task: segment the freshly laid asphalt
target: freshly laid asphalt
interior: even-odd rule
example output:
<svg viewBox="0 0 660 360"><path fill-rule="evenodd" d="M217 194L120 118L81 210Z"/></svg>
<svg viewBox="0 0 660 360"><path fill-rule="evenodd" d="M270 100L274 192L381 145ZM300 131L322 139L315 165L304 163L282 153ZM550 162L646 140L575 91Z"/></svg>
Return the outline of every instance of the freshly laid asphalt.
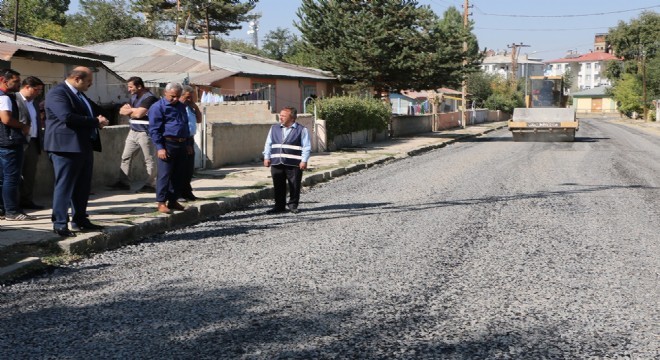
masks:
<svg viewBox="0 0 660 360"><path fill-rule="evenodd" d="M134 192L142 183L134 182L131 191L111 191L104 189L93 189L88 208L91 222L106 226L102 232L85 232L71 238L62 238L52 232L51 209L29 212L36 220L23 222L0 220L0 282L12 281L49 267L43 258L61 254L83 255L107 250L138 242L144 237L207 220L244 207L255 202L272 198L272 187L269 170L259 162L197 171L192 184L195 195L201 199L184 204L187 210L168 215L156 213L155 195ZM410 156L448 145L465 138L477 136L505 127L507 122L494 122L460 128L367 144L341 151L312 154L309 171L304 173L303 186L309 186L379 164ZM640 127L660 135L660 127L658 123L619 119L614 121ZM50 199L37 199L39 204L50 206Z"/></svg>

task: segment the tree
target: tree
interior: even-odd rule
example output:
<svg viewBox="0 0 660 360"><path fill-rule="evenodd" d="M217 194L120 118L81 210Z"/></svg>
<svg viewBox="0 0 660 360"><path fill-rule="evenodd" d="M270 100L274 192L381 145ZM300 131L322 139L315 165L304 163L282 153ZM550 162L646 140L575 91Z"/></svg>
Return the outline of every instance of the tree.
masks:
<svg viewBox="0 0 660 360"><path fill-rule="evenodd" d="M652 11L645 11L638 18L631 20L629 24L622 21L615 27L610 29L608 33L608 39L615 53L624 59L623 70L608 66L607 73L613 76L615 98L623 104L628 110L620 108L621 111L627 113L640 110L629 110L636 107L636 102L631 100L633 91L639 91L637 95L641 102L641 109L647 109L654 96L660 95L656 76L660 73L660 61L658 61L660 45L660 15ZM642 79L639 87L633 85L633 78ZM616 89L620 86L625 89ZM625 75L637 75L634 77Z"/></svg>
<svg viewBox="0 0 660 360"><path fill-rule="evenodd" d="M515 108L524 107L523 95L519 88L511 86L509 81L498 76L495 76L492 83L492 94L485 100L485 107L492 110L501 110L508 113L512 113Z"/></svg>
<svg viewBox="0 0 660 360"><path fill-rule="evenodd" d="M642 105L641 97L642 85L639 77L633 74L624 74L617 84L611 91L614 98L618 104L618 108L621 113L629 115L633 112L641 113Z"/></svg>
<svg viewBox="0 0 660 360"><path fill-rule="evenodd" d="M231 31L242 28L240 23L248 20L248 12L252 11L259 0L249 0L242 2L238 0L191 0L184 2L180 2L181 6L177 10L177 0L134 0L132 9L143 14L147 20L147 24L152 32L158 28L160 22L173 22L178 24L183 28L184 23L188 23L188 29L195 33L206 33L206 16L208 11L209 23L209 32L216 34L227 34Z"/></svg>
<svg viewBox="0 0 660 360"><path fill-rule="evenodd" d="M122 0L112 0L108 1L100 0L80 0L81 12L68 16L66 25L62 29L63 41L75 45L86 45L139 36L150 36L145 21L138 16L128 12L126 3Z"/></svg>
<svg viewBox="0 0 660 360"><path fill-rule="evenodd" d="M221 47L223 50L255 55L260 56L264 56L264 53L253 44L249 42L243 40L233 39L226 40L222 39L221 42Z"/></svg>
<svg viewBox="0 0 660 360"><path fill-rule="evenodd" d="M477 102L477 104L483 104L490 96L493 92L493 88L492 84L497 81L500 77L498 75L486 73L482 71L478 71L468 75L467 80L467 91L470 95L473 100Z"/></svg>
<svg viewBox="0 0 660 360"><path fill-rule="evenodd" d="M476 44L476 40L469 31L465 31L461 20L455 19L456 9L446 11L444 19L440 19L428 6L419 6L416 0L385 0L357 1L303 0L297 14L300 21L294 25L301 31L304 43L318 55L320 68L330 71L362 88L373 87L377 93L400 89L429 89L459 84L465 74L478 66L470 59L479 57L477 53L473 58L462 51L463 40ZM463 67L463 60L468 60L468 66Z"/></svg>
<svg viewBox="0 0 660 360"><path fill-rule="evenodd" d="M18 23L17 30L22 33L34 35L36 30L41 27L56 25L63 26L66 21L66 17L65 13L68 9L71 0L19 0L19 6ZM6 0L0 2L0 26L11 29L13 29L14 23L14 15L16 0Z"/></svg>
<svg viewBox="0 0 660 360"><path fill-rule="evenodd" d="M282 61L288 56L292 55L295 50L296 50L295 45L298 40L298 37L287 29L279 27L265 35L262 49L267 57Z"/></svg>

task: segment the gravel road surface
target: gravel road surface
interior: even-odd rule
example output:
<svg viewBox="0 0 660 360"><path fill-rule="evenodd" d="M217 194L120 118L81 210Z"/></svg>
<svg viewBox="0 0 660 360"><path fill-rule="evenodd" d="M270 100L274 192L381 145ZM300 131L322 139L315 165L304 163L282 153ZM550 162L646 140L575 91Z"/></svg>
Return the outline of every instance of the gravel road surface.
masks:
<svg viewBox="0 0 660 360"><path fill-rule="evenodd" d="M232 358L252 359L299 358L502 359L659 359L660 351L660 139L631 128L601 121L583 121L576 143L514 143L506 129L424 154L370 169L314 187L302 194L301 214L263 215L272 204L262 203L195 226L150 238L139 244L95 256L27 281L0 288L0 359L194 358L199 359Z"/></svg>

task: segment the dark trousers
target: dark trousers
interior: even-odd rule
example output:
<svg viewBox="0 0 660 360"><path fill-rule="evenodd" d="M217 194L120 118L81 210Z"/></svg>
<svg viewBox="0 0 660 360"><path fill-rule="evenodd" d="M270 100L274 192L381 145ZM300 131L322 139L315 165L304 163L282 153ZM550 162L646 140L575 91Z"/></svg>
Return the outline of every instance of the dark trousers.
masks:
<svg viewBox="0 0 660 360"><path fill-rule="evenodd" d="M193 151L193 154L187 155L188 157L186 165L187 167L184 181L182 185L181 193L180 195L185 198L191 198L194 196L191 184L192 178L194 174L195 162L195 155Z"/></svg>
<svg viewBox="0 0 660 360"><path fill-rule="evenodd" d="M271 174L273 181L275 197L275 208L282 209L287 205L291 208L298 208L301 187L302 175L302 170L296 166L274 165L271 168ZM288 182L289 198L289 203L286 202L287 184Z"/></svg>
<svg viewBox="0 0 660 360"><path fill-rule="evenodd" d="M21 172L21 167L23 159L23 144L4 147L0 147L0 208L9 215L16 215L22 212L19 203L19 187Z"/></svg>
<svg viewBox="0 0 660 360"><path fill-rule="evenodd" d="M54 184L52 220L55 229L62 229L67 228L67 224L69 220L68 213L69 205L71 208L72 222L82 226L89 221L86 211L90 194L94 159L92 150L80 153L50 152L49 157L52 162L54 170Z"/></svg>
<svg viewBox="0 0 660 360"><path fill-rule="evenodd" d="M24 155L22 169L22 180L20 186L20 204L28 204L33 202L33 192L40 150L39 138L31 138L25 150Z"/></svg>
<svg viewBox="0 0 660 360"><path fill-rule="evenodd" d="M168 155L167 160L157 159L157 173L158 173L156 185L156 201L161 202L176 201L182 192L184 182L186 178L188 157L187 152L187 146L185 142L176 142L166 141L165 145Z"/></svg>

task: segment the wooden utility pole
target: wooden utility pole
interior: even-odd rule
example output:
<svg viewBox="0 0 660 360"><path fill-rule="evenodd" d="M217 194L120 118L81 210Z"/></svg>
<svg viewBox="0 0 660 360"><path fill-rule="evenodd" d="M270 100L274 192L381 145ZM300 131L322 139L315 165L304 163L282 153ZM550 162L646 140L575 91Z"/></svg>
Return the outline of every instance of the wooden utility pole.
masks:
<svg viewBox="0 0 660 360"><path fill-rule="evenodd" d="M516 84L517 70L518 60L519 50L517 50L521 47L528 47L531 45L525 45L522 43L518 44L513 43L507 47L512 49L511 53L512 59L512 73L511 80L512 84Z"/></svg>
<svg viewBox="0 0 660 360"><path fill-rule="evenodd" d="M646 51L642 50L641 68L642 72L642 89L643 93L642 100L643 118L646 122L650 121L648 114L647 99L647 83L646 58Z"/></svg>
<svg viewBox="0 0 660 360"><path fill-rule="evenodd" d="M467 85L466 76L464 73L462 83L462 93L461 120L461 124L464 129L467 125L466 110L466 105ZM469 22L469 0L464 0L464 6L463 23L465 32L467 33ZM468 49L467 38L465 38L463 42L463 50L464 54L463 67L467 66L467 55Z"/></svg>
<svg viewBox="0 0 660 360"><path fill-rule="evenodd" d="M19 18L19 0L16 0L14 12L14 29L13 27L14 42L18 41L17 40L17 33Z"/></svg>

